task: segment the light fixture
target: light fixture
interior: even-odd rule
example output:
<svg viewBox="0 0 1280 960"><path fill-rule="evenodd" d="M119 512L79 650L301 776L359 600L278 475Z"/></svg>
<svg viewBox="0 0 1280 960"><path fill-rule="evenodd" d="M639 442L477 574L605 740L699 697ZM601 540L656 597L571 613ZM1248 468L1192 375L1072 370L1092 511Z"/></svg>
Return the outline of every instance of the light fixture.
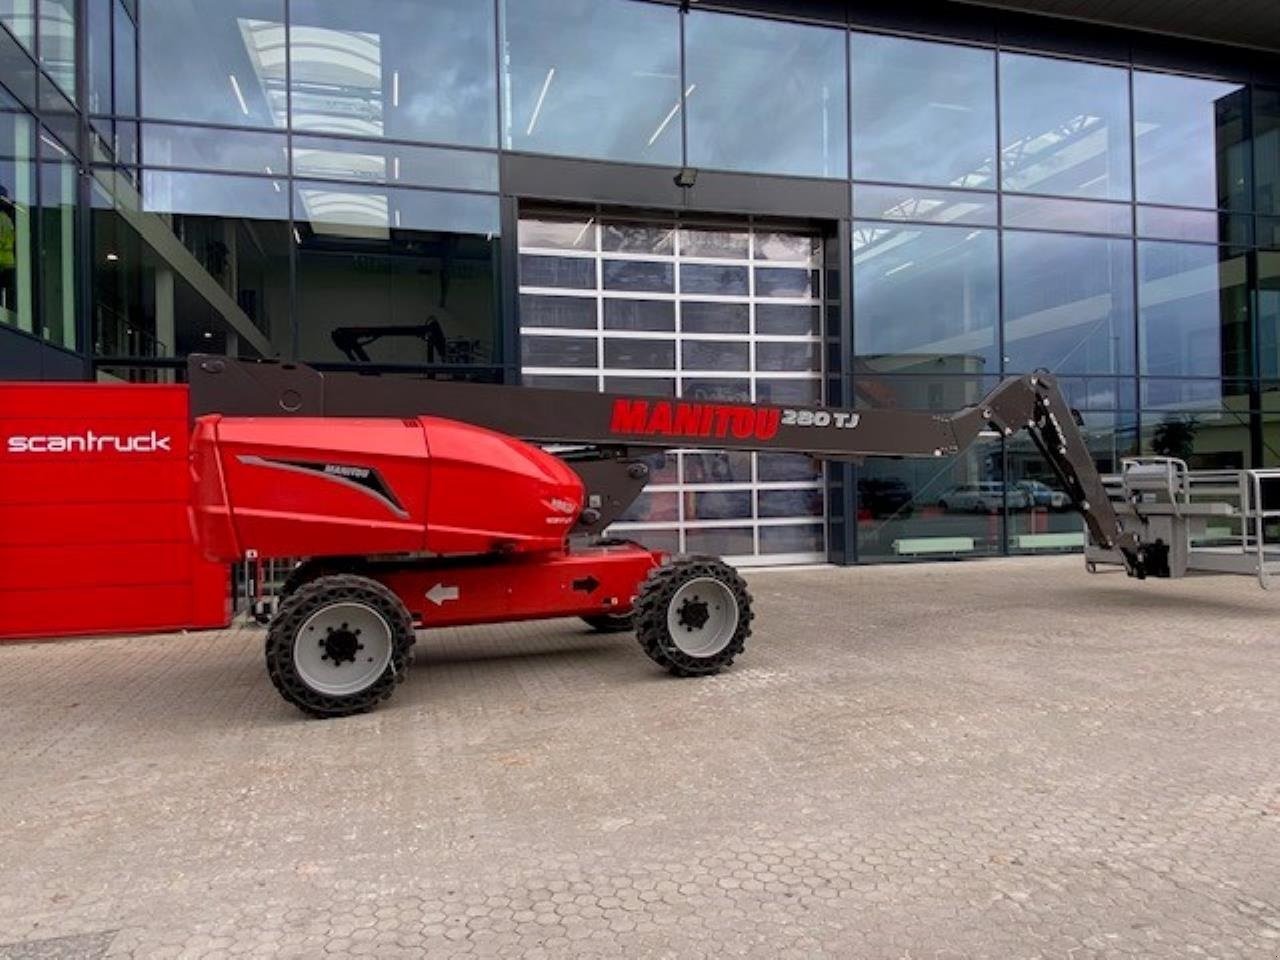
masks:
<svg viewBox="0 0 1280 960"><path fill-rule="evenodd" d="M691 188L695 186L698 173L696 168L682 167L674 178L675 184L682 188Z"/></svg>
<svg viewBox="0 0 1280 960"><path fill-rule="evenodd" d="M539 95L536 102L526 129L526 136L532 136L535 127L548 91L555 74L556 69L553 65L548 70Z"/></svg>
<svg viewBox="0 0 1280 960"><path fill-rule="evenodd" d="M665 130L674 118L681 107L681 101L678 100L676 103L666 115L651 135L647 142L647 146L652 146ZM696 83L693 83L685 91L684 98L686 101L696 88Z"/></svg>
<svg viewBox="0 0 1280 960"><path fill-rule="evenodd" d="M203 332L203 338L208 340L213 338L213 333L207 330Z"/></svg>
<svg viewBox="0 0 1280 960"><path fill-rule="evenodd" d="M234 74L227 74L242 113L246 116L250 116L250 111L239 84Z"/></svg>
<svg viewBox="0 0 1280 960"><path fill-rule="evenodd" d="M106 255L106 260L109 262L115 262L119 260L119 255L114 252L108 252Z"/></svg>

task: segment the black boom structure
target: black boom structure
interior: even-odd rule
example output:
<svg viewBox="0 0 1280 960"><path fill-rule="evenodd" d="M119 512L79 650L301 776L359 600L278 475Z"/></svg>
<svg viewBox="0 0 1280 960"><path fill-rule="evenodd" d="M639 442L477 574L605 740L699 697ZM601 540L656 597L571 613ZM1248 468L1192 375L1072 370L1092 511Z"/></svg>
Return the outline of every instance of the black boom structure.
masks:
<svg viewBox="0 0 1280 960"><path fill-rule="evenodd" d="M427 415L463 421L542 444L568 445L558 453L582 476L589 494L580 532L597 533L622 514L644 487L648 469L637 457L640 450L680 447L800 453L828 459L858 459L866 457L937 458L958 454L984 435L1009 436L1026 429L1070 495L1097 546L1120 553L1131 576L1168 576L1167 544L1145 543L1120 523L1074 416L1051 374L1037 373L1005 379L978 404L947 415L903 410L856 411L837 408L720 403L435 380L413 375L322 372L305 365L194 355L188 360L192 415L413 417Z"/></svg>

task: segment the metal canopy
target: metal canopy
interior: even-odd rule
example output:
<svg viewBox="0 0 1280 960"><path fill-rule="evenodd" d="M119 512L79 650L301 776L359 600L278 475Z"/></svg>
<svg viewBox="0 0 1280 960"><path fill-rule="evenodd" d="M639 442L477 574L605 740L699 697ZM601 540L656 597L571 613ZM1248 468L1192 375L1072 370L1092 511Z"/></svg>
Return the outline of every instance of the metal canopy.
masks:
<svg viewBox="0 0 1280 960"><path fill-rule="evenodd" d="M1273 0L1217 0L1211 3L1204 0L957 0L963 2L1060 17L1065 17L1171 35L1178 35L1280 51L1280 4Z"/></svg>

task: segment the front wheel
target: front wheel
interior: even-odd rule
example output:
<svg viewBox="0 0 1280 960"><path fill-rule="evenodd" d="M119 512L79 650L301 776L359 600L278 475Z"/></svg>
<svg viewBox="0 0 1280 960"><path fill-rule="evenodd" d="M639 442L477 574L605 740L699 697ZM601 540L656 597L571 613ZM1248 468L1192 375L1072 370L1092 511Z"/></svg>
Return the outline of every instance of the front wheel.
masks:
<svg viewBox="0 0 1280 960"><path fill-rule="evenodd" d="M409 612L399 598L383 584L368 578L349 574L322 576L300 586L284 600L271 624L266 641L266 659L269 676L282 696L307 714L319 717L339 717L367 711L389 696L405 674L415 637Z"/></svg>
<svg viewBox="0 0 1280 960"><path fill-rule="evenodd" d="M713 674L730 665L743 650L751 631L751 600L745 582L731 566L714 558L688 558L654 568L641 586L633 615L636 635L647 656L676 676L700 676Z"/></svg>

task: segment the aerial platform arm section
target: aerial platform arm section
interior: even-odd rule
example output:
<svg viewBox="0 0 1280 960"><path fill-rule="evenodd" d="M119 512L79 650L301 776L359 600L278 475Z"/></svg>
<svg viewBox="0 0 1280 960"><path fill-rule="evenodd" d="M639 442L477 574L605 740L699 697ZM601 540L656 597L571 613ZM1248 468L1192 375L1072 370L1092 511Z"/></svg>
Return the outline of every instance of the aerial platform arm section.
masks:
<svg viewBox="0 0 1280 960"><path fill-rule="evenodd" d="M1051 374L1037 373L1005 379L978 404L951 414L892 409L852 410L825 407L765 405L543 389L431 379L417 375L319 371L306 365L192 356L189 365L193 417L214 412L230 416L440 417L469 423L537 443L574 445L579 450L564 455L596 496L591 508L583 513L581 532L596 533L622 514L642 489L648 474L637 458L642 449L692 448L797 453L830 459L857 459L870 456L936 458L956 455L985 435L1009 436L1026 429L1081 513L1094 543L1120 553L1131 576L1167 576L1166 546L1141 543L1118 519L1073 413Z"/></svg>

